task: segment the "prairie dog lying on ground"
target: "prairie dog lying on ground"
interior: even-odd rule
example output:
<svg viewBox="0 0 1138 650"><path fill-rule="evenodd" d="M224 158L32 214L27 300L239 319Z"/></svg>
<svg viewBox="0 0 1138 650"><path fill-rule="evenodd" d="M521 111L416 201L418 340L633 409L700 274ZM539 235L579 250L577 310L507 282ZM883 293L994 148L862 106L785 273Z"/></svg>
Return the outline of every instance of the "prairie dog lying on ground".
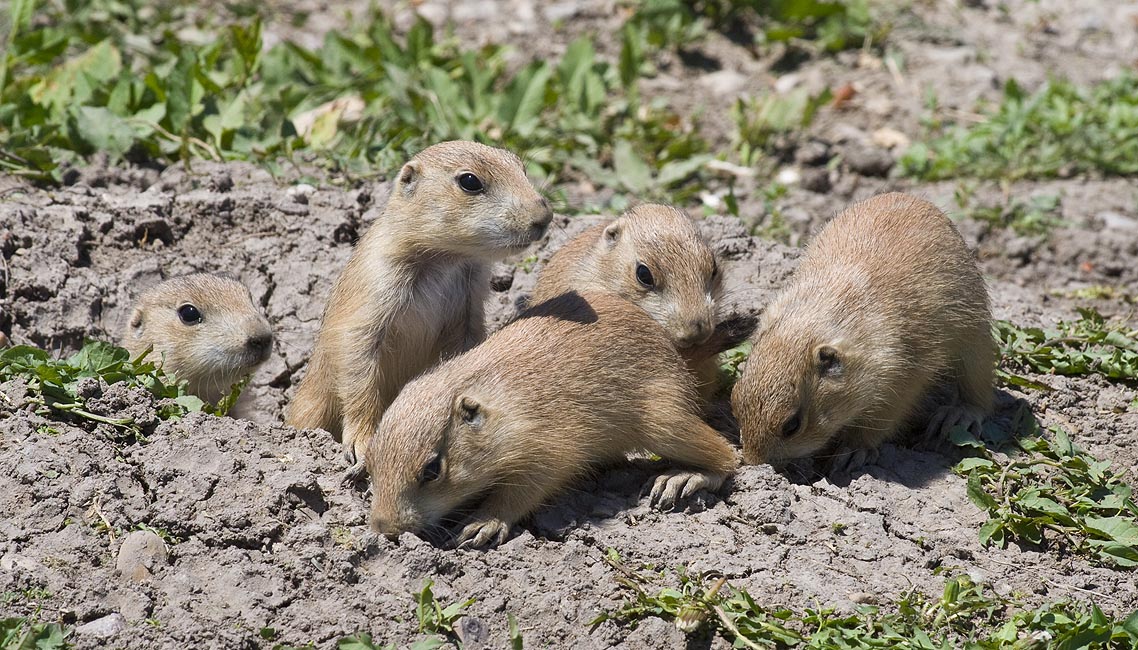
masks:
<svg viewBox="0 0 1138 650"><path fill-rule="evenodd" d="M666 334L641 308L610 294L566 294L531 308L477 347L408 383L382 418L379 432L367 449L366 461L373 485L372 525L386 535L434 528L443 517L476 496L484 500L459 537L460 544L477 547L502 543L515 523L592 467L624 459L629 452L645 450L687 467L658 476L652 490L652 502L667 508L699 489L717 489L738 463L733 448L697 415L694 380Z"/></svg>

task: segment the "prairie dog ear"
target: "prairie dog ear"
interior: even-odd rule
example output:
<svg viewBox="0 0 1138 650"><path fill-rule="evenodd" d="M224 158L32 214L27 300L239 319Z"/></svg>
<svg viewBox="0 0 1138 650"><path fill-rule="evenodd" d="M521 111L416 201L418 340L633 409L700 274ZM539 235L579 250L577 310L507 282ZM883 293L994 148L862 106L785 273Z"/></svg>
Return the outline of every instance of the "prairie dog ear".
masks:
<svg viewBox="0 0 1138 650"><path fill-rule="evenodd" d="M484 411L482 406L477 400L465 395L459 397L456 403L458 412L463 422L469 426L476 429L481 427L484 421Z"/></svg>
<svg viewBox="0 0 1138 650"><path fill-rule="evenodd" d="M607 225L602 234L601 242L604 248L609 249L613 248L618 242L623 229L623 224L620 219Z"/></svg>
<svg viewBox="0 0 1138 650"><path fill-rule="evenodd" d="M135 308L132 313L129 322L129 326L131 329L133 334L137 336L141 334L143 322L143 313L141 309Z"/></svg>
<svg viewBox="0 0 1138 650"><path fill-rule="evenodd" d="M406 163L402 168L399 174L398 183L402 192L405 196L409 196L413 195L419 178L421 175L420 163L413 160Z"/></svg>
<svg viewBox="0 0 1138 650"><path fill-rule="evenodd" d="M833 377L842 375L844 367L844 361L843 356L835 346L826 344L816 346L814 353L819 375Z"/></svg>

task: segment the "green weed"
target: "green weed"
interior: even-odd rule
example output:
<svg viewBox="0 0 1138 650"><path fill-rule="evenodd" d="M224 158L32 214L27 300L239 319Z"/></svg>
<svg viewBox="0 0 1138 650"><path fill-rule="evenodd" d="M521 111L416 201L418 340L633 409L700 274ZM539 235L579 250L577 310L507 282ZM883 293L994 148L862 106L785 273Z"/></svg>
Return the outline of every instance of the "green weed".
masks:
<svg viewBox="0 0 1138 650"><path fill-rule="evenodd" d="M947 650L951 648L1018 650L1041 647L1084 648L1128 648L1138 641L1138 611L1123 620L1112 619L1095 606L1081 603L1055 603L1032 610L1021 610L1018 604L963 576L949 577L939 598L930 598L912 589L887 607L859 606L854 614L842 615L831 609L806 609L800 612L785 608L764 608L745 590L728 585L722 576L709 586L684 571L649 573L628 568L611 549L607 561L619 571L618 582L633 594L617 611L603 613L589 624L595 625L611 620L634 623L651 616L672 620L687 634L705 625L733 643L734 647L824 649L899 648L927 650ZM652 591L651 584L677 577L680 588L665 587Z"/></svg>
<svg viewBox="0 0 1138 650"><path fill-rule="evenodd" d="M710 29L727 32L750 31L756 43L765 44L792 42L823 52L834 52L883 40L889 29L873 21L866 0L705 0L694 2L675 0L643 0L628 23L644 31L645 40L654 47L675 46L683 47L702 37Z"/></svg>
<svg viewBox="0 0 1138 650"><path fill-rule="evenodd" d="M1013 197L1003 205L978 205L965 208L971 219L988 223L995 229L1011 229L1019 235L1046 235L1064 223L1060 216L1061 201L1059 196L1050 194L1032 196L1026 201Z"/></svg>
<svg viewBox="0 0 1138 650"><path fill-rule="evenodd" d="M724 386L730 386L737 382L741 375L741 366L747 359L750 353L752 346L751 341L746 341L737 346L721 353L720 358L720 366L721 374L724 378Z"/></svg>
<svg viewBox="0 0 1138 650"><path fill-rule="evenodd" d="M1129 304L1135 304L1138 300L1137 296L1120 287L1105 285L1093 285L1070 290L1050 290L1051 295L1068 298L1083 300L1098 300L1117 301Z"/></svg>
<svg viewBox="0 0 1138 650"><path fill-rule="evenodd" d="M393 650L395 646L391 645L381 647L374 645L371 636L365 632L361 632L342 638L337 644L337 650Z"/></svg>
<svg viewBox="0 0 1138 650"><path fill-rule="evenodd" d="M82 380L95 378L109 384L125 383L129 387L138 387L146 390L164 403L158 405L157 415L161 419L176 420L188 413L201 411L222 415L240 392L241 383L214 409L195 396L186 393L184 383L179 383L163 373L159 367L144 354L132 359L126 350L105 342L88 341L78 353L63 359L54 359L47 351L29 346L14 346L0 352L0 382L23 378L29 393L28 401L36 405L36 412L46 417L75 419L111 425L125 434L136 436L142 433L142 425L130 417L112 417L94 413L87 409L87 397L81 392L79 384Z"/></svg>
<svg viewBox="0 0 1138 650"><path fill-rule="evenodd" d="M961 461L953 470L967 479L967 493L972 502L987 513L989 518L979 530L981 544L1003 547L1011 541L1037 546L1059 546L1087 556L1100 564L1128 568L1138 566L1138 508L1123 473L1110 471L1111 462L1098 460L1073 444L1066 432L1057 426L1050 429L1051 438L1041 437L1033 420L1027 432L1010 442L1012 446L1010 458L995 452L960 428L953 432L955 444L971 448L977 455Z"/></svg>
<svg viewBox="0 0 1138 650"><path fill-rule="evenodd" d="M1095 374L1111 379L1138 380L1138 331L1122 324L1111 324L1094 308L1077 308L1080 318L1073 322L1059 321L1054 328L1021 328L1007 321L995 321L993 332L1000 349L1000 366L1005 372L1002 376L1012 384L1040 388L1036 383L1008 372L1014 370L1066 375L1082 375Z"/></svg>
<svg viewBox="0 0 1138 650"><path fill-rule="evenodd" d="M1138 131L1138 77L1128 75L1085 88L1060 80L1052 81L1034 93L1028 94L1013 79L1006 84L1001 103L978 124L943 129L928 142L914 144L900 160L901 169L908 175L930 180L964 177L1013 180L1023 178L1046 178L1088 173L1127 175L1138 173L1138 139L1120 136Z"/></svg>
<svg viewBox="0 0 1138 650"><path fill-rule="evenodd" d="M536 60L508 73L505 48L493 45L466 51L450 40L437 40L430 24L421 19L400 39L384 14L374 10L349 33L328 33L322 46L310 51L288 41L264 50L258 17L222 28L202 28L211 38L182 40L172 28L180 16L150 11L142 0L98 1L91 6L114 7L118 20L72 21L70 3L24 1L16 4L40 11L35 22L17 11L0 96L0 169L43 180L60 182L67 165L99 151L116 160L190 161L197 158L258 160L272 169L297 156L326 164L345 174L376 174L396 169L409 155L439 140L468 139L496 144L524 153L530 172L544 182L585 176L623 191L651 198L686 187L708 158L704 139L660 101L641 101L636 86L644 63L639 40L626 30L618 63L601 62L587 37L573 42L559 61Z"/></svg>
<svg viewBox="0 0 1138 650"><path fill-rule="evenodd" d="M417 597L416 615L420 633L449 637L454 634L454 625L463 615L463 611L477 600L473 598L444 607L439 604L432 591L433 581L428 579L419 593Z"/></svg>
<svg viewBox="0 0 1138 650"><path fill-rule="evenodd" d="M14 617L0 620L0 650L63 650L72 646L67 640L71 630L66 629L55 623L42 623L34 622L24 618Z"/></svg>
<svg viewBox="0 0 1138 650"><path fill-rule="evenodd" d="M753 166L760 164L764 156L774 145L777 138L787 138L799 132L810 124L819 108L832 100L832 94L828 89L819 94L813 94L804 88L797 88L784 95L772 94L754 98L743 97L735 101L731 113L735 126L733 145L743 165Z"/></svg>

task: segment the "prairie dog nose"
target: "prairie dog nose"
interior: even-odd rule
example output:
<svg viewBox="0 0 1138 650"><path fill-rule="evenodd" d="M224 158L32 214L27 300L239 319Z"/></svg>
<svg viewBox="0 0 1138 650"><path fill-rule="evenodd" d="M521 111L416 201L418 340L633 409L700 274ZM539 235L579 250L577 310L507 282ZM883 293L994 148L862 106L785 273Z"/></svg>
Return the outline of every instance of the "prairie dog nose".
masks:
<svg viewBox="0 0 1138 650"><path fill-rule="evenodd" d="M267 357L271 349L272 341L272 337L271 333L259 333L248 337L245 344L247 349L256 354L261 358Z"/></svg>
<svg viewBox="0 0 1138 650"><path fill-rule="evenodd" d="M708 319L694 319L685 323L679 331L676 340L677 344L681 347L688 347L705 342L710 336L713 330L711 323Z"/></svg>

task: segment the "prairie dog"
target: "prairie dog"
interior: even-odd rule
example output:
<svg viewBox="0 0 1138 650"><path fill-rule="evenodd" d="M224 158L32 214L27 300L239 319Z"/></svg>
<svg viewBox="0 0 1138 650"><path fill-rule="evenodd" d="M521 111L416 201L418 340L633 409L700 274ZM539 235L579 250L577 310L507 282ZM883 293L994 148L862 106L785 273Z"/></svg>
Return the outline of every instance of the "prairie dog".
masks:
<svg viewBox="0 0 1138 650"><path fill-rule="evenodd" d="M973 426L992 410L995 345L990 332L990 312L986 285L969 250L949 219L933 203L908 195L890 192L856 204L836 216L814 239L790 282L763 312L750 358L731 398L739 422L745 463L777 463L814 454L835 445L849 470L873 457L877 447L907 425L920 424L931 391L948 384L956 394L956 403L941 407L927 424L929 429L947 430L959 422Z"/></svg>
<svg viewBox="0 0 1138 650"><path fill-rule="evenodd" d="M440 360L475 346L484 338L484 303L489 283L488 262L519 251L542 236L553 215L548 202L528 182L520 158L507 151L471 142L454 141L437 144L419 153L402 167L382 213L361 239L332 290L308 370L288 410L287 423L297 428L324 428L342 441L346 457L354 463L362 459L365 442L374 435L384 410L407 381Z"/></svg>
<svg viewBox="0 0 1138 650"><path fill-rule="evenodd" d="M632 451L648 451L690 468L666 472L654 481L652 502L667 508L701 488L717 489L738 464L733 448L697 415L693 379L664 331L643 310L613 295L568 293L526 311L479 346L407 384L385 414L365 456L373 486L372 525L387 536L436 527L441 518L476 496L483 501L458 538L461 545L479 547L504 542L512 525L587 470L599 464L622 460Z"/></svg>
<svg viewBox="0 0 1138 650"><path fill-rule="evenodd" d="M657 204L645 204L630 209L612 222L590 228L559 249L542 271L530 301L535 305L569 291L586 292L606 291L614 293L638 305L663 327L678 348L688 348L706 341L714 330L716 300L722 292L720 273L715 255L687 215L676 208Z"/></svg>
<svg viewBox="0 0 1138 650"><path fill-rule="evenodd" d="M228 393L232 386L266 360L271 352L273 336L268 320L254 304L248 288L238 281L210 274L200 273L170 279L144 292L133 310L122 338L122 345L133 355L139 355L149 347L153 348L150 358L160 363L165 371L188 383L188 391L208 402L215 402Z"/></svg>
<svg viewBox="0 0 1138 650"><path fill-rule="evenodd" d="M531 299L534 305L569 291L586 292L611 292L638 305L664 328L698 378L701 397L708 400L717 388L718 368L716 354L745 339L754 327L746 327L741 337L728 335L726 328L717 328L716 315L717 302L722 293L722 281L716 256L688 216L677 208L656 204L645 204L630 209L612 222L588 229L558 250L541 273Z"/></svg>

